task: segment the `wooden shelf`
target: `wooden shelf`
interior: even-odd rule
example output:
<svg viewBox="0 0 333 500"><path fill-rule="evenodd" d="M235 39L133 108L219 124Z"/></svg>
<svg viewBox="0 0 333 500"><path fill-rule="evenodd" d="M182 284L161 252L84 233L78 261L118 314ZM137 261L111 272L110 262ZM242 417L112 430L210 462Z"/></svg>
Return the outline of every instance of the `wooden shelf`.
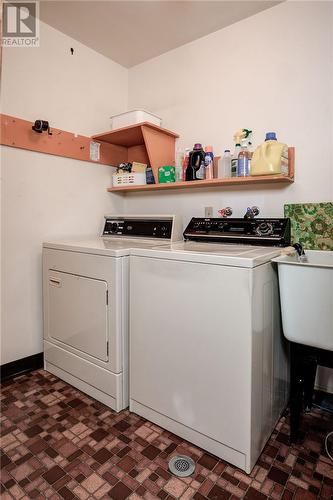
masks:
<svg viewBox="0 0 333 500"><path fill-rule="evenodd" d="M110 147L122 148L123 156L121 162L140 162L151 166L152 168L154 177L156 182L158 178L158 167L165 165L174 165L175 159L175 141L179 136L175 133L147 122L143 122L134 125L110 131L105 133L92 136L92 139Z"/></svg>
<svg viewBox="0 0 333 500"><path fill-rule="evenodd" d="M124 186L112 187L107 189L108 192L119 192L117 193L130 192L157 191L165 190L186 189L214 187L221 187L233 185L247 185L267 183L277 184L275 183L286 184L293 183L294 179L293 177L281 175L266 175L264 176L251 176L242 178L238 177L226 178L222 179L202 180L195 181L155 184Z"/></svg>
<svg viewBox="0 0 333 500"><path fill-rule="evenodd" d="M52 127L52 136L46 133L38 134L32 130L32 126L33 122L9 115L0 114L1 130L0 137L0 141L2 145L28 150L36 152L70 158L77 160L92 162L96 164L111 165L116 165L126 160L127 156L127 148L105 142L101 143L100 152L100 159L96 161L90 159L90 148L91 138L86 136L78 135L59 129Z"/></svg>
<svg viewBox="0 0 333 500"><path fill-rule="evenodd" d="M148 122L143 122L141 123L117 129L104 133L92 136L92 140L93 139L100 142L104 142L112 144L129 148L138 145L142 145L145 143L144 132L146 128L152 131L156 131L161 134L177 138L180 136L173 132L163 128L155 125Z"/></svg>
<svg viewBox="0 0 333 500"><path fill-rule="evenodd" d="M107 189L108 192L114 192L123 193L132 192L157 191L181 189L206 188L230 186L234 185L245 186L243 185L262 184L266 183L273 184L289 184L294 182L295 154L295 147L288 147L289 167L289 175L272 175L256 176L240 177L222 178L224 179L215 178L211 180L200 180L194 181L157 184L122 186L112 187Z"/></svg>

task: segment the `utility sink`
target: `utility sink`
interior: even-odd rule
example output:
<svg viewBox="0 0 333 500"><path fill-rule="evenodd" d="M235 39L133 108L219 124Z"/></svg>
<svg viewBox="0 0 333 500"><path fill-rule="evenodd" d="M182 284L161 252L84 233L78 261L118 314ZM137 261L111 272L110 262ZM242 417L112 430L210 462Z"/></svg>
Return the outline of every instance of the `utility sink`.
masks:
<svg viewBox="0 0 333 500"><path fill-rule="evenodd" d="M278 263L278 269L283 330L286 338L293 342L333 351L333 251L319 251L309 250L305 252L308 262L298 262L298 256L281 256L271 260Z"/></svg>

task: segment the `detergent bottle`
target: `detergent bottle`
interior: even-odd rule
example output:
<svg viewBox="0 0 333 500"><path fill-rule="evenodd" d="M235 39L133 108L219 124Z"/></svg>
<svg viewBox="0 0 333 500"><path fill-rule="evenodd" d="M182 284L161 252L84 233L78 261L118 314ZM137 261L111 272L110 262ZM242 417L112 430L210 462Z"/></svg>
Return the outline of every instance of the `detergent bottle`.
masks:
<svg viewBox="0 0 333 500"><path fill-rule="evenodd" d="M288 175L288 145L277 141L276 134L275 132L268 132L266 135L265 142L257 147L252 157L250 170L250 174L254 176L257 175L270 175L279 174Z"/></svg>
<svg viewBox="0 0 333 500"><path fill-rule="evenodd" d="M200 168L202 160L204 163L205 159L205 154L201 144L197 142L194 146L192 151L190 151L188 165L185 173L186 175L185 181L190 181L197 180L197 172Z"/></svg>

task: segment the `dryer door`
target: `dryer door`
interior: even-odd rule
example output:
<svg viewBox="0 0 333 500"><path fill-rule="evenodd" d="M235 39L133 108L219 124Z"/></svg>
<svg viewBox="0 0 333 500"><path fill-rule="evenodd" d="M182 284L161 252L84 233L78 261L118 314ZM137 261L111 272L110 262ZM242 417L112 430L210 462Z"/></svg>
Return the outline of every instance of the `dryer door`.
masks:
<svg viewBox="0 0 333 500"><path fill-rule="evenodd" d="M50 337L102 361L108 361L108 346L107 342L108 324L107 306L108 298L108 287L106 281L88 278L72 274L48 270L48 332Z"/></svg>

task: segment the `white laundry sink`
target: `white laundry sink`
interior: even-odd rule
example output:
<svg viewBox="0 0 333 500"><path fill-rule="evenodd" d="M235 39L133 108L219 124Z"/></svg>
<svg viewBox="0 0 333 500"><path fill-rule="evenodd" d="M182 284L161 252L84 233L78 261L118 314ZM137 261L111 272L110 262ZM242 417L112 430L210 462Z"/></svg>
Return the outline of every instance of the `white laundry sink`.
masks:
<svg viewBox="0 0 333 500"><path fill-rule="evenodd" d="M309 250L305 252L308 262L298 262L298 255L288 256L281 256L271 260L278 263L279 284L283 329L285 337L290 341L333 351L333 251L317 251Z"/></svg>

